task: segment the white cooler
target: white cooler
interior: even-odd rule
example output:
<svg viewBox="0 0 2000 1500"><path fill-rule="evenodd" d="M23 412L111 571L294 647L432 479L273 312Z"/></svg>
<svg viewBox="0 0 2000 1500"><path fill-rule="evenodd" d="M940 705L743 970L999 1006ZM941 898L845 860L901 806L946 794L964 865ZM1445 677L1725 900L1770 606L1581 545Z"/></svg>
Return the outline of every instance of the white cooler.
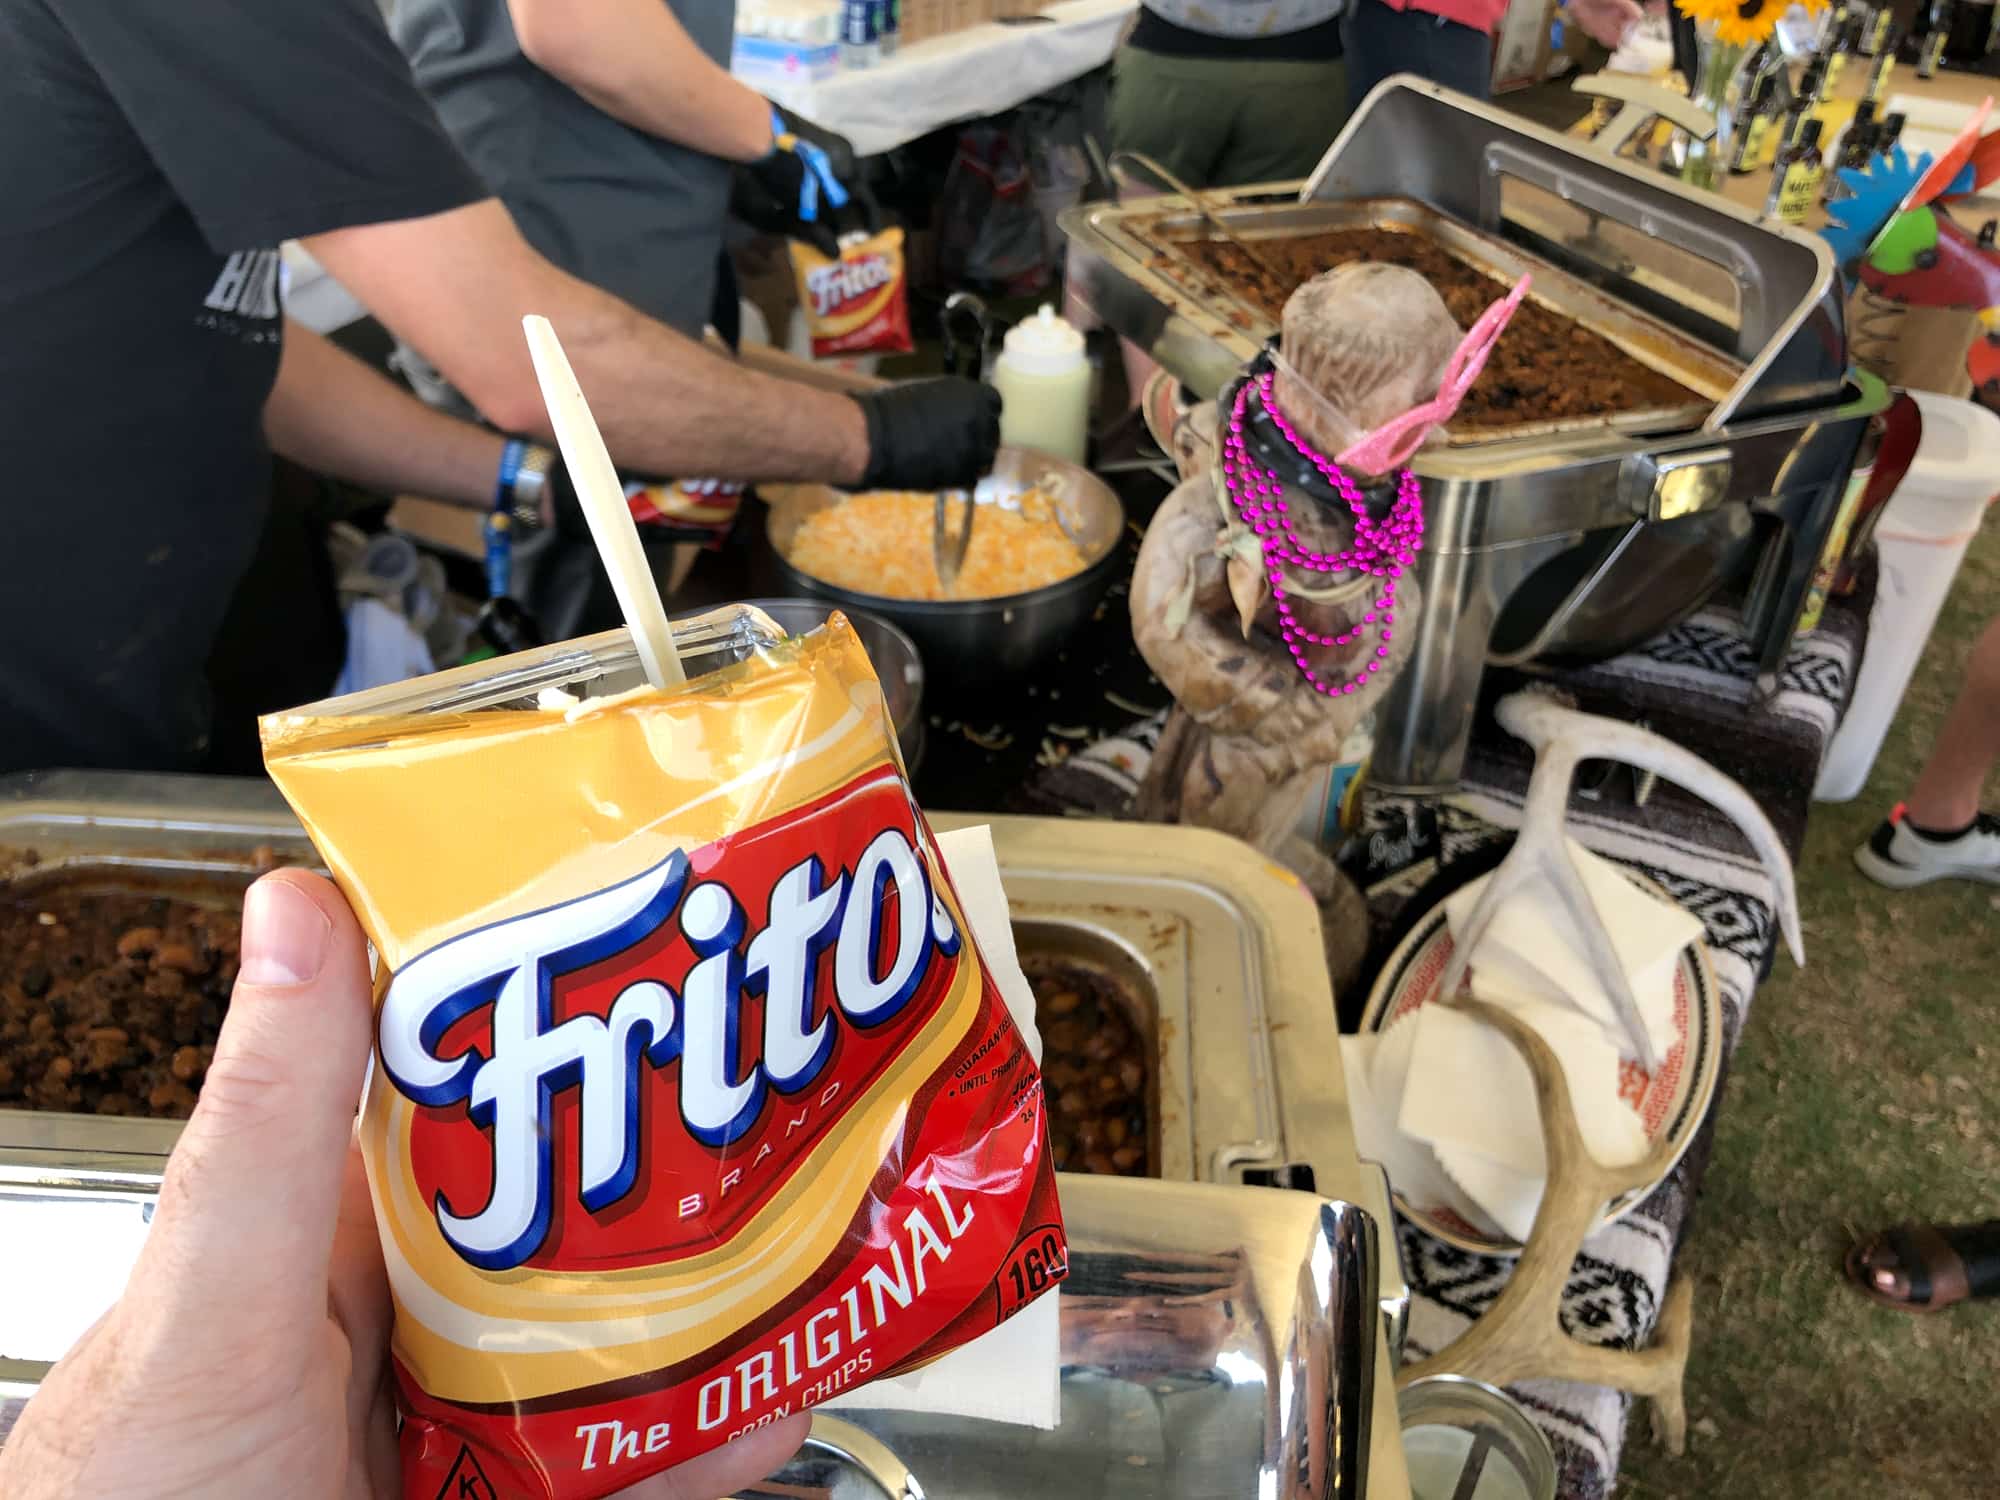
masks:
<svg viewBox="0 0 2000 1500"><path fill-rule="evenodd" d="M1866 781L1968 547L2000 482L2000 417L1971 401L1913 390L1923 421L1922 436L1909 472L1884 509L1875 534L1880 556L1880 580L1871 616L1869 637L1846 714L1831 742L1813 794L1818 801L1846 801L1856 796Z"/></svg>

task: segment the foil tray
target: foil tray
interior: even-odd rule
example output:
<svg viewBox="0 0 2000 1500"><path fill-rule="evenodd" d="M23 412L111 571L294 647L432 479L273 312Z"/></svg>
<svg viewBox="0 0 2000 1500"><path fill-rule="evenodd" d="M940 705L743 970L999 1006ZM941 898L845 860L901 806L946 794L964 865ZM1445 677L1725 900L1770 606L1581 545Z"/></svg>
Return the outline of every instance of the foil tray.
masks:
<svg viewBox="0 0 2000 1500"><path fill-rule="evenodd" d="M1268 184L1206 193L1211 209L1235 237L1250 244L1342 230L1378 229L1419 235L1495 282L1494 296L1501 296L1525 273L1533 277L1527 300L1601 335L1627 356L1697 393L1700 401L1596 416L1494 425L1454 422L1445 430L1445 444L1456 447L1573 432L1672 432L1697 428L1742 375L1743 365L1514 245L1410 198L1300 201L1290 192L1279 203ZM1086 303L1118 331L1150 345L1154 357L1200 396L1212 396L1279 331L1270 315L1183 252L1189 241L1223 240L1212 224L1182 198L1147 198L1128 205L1090 204L1065 212L1062 227L1083 254L1072 274Z"/></svg>
<svg viewBox="0 0 2000 1500"><path fill-rule="evenodd" d="M1269 1260L1275 1243L1358 1232L1347 1217L1313 1228L1325 1200L1358 1206L1372 1230L1371 1308L1379 1308L1387 1337L1376 1338L1369 1401L1368 1496L1401 1497L1407 1493L1393 1399L1393 1350L1399 1348L1408 1288L1403 1283L1380 1169L1359 1163L1333 1043L1336 1023L1311 900L1290 876L1245 846L1199 829L1064 820L934 815L937 828L990 823L1023 954L1051 954L1112 971L1135 1001L1154 1044L1149 1094L1151 1157L1162 1181L1063 1175L1061 1190L1077 1259L1064 1297L1064 1424L1054 1433L894 1414L844 1411L838 1421L878 1430L903 1461L955 1476L945 1493L1032 1450L1052 1457L1086 1444L1181 1463L1169 1435L1205 1422L1238 1434L1234 1447L1216 1448L1217 1462L1181 1464L1189 1486L1164 1492L1136 1461L1115 1472L1148 1492L1252 1496L1270 1482L1242 1444L1240 1424L1253 1408L1278 1422L1279 1360L1306 1283L1277 1287L1268 1266L1250 1278L1258 1292L1190 1346L1184 1315L1161 1316L1156 1282L1161 1261L1199 1254L1237 1278ZM45 1369L114 1297L143 1238L179 1123L0 1109L0 1401L29 1394ZM67 875L144 885L150 892L203 891L239 886L273 863L316 865L316 854L276 792L265 782L58 772L0 780L0 881L20 862L8 852L34 849L33 880ZM1104 1329L1106 1298L1137 1299L1114 1361ZM1270 1384L1254 1402L1244 1394L1249 1360ZM1158 1410L1135 1429L1133 1412L1152 1401Z"/></svg>

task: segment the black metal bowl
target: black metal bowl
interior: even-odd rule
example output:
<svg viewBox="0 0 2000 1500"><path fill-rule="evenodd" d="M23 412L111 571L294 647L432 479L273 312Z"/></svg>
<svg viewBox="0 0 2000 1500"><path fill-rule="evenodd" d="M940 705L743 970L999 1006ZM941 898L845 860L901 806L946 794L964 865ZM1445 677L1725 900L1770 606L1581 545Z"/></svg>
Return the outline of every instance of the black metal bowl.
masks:
<svg viewBox="0 0 2000 1500"><path fill-rule="evenodd" d="M932 694L960 699L997 679L1023 676L1055 653L1091 615L1110 582L1125 524L1124 506L1109 486L1080 466L1027 450L1003 448L995 465L994 477L1053 490L1067 507L1066 520L1088 563L1081 572L1043 588L981 600L908 600L838 587L792 565L788 556L800 520L822 506L841 503L842 493L823 486L767 487L769 539L785 586L799 594L880 615L903 629L919 646Z"/></svg>

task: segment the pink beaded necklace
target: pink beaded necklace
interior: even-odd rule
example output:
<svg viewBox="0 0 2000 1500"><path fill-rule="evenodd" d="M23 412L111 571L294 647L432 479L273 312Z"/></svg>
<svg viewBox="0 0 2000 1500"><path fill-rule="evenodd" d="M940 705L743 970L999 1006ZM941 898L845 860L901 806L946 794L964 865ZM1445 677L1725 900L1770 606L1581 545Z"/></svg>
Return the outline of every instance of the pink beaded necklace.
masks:
<svg viewBox="0 0 2000 1500"><path fill-rule="evenodd" d="M1258 537L1283 639L1300 673L1319 692L1330 697L1358 692L1389 656L1396 582L1421 548L1423 531L1419 482L1410 468L1399 471L1397 497L1380 525L1369 516L1360 490L1337 463L1316 452L1301 439L1274 400L1272 372L1267 371L1239 386L1223 445L1223 483L1241 520ZM1244 428L1252 386L1264 410L1293 449L1314 465L1349 505L1355 524L1354 544L1336 555L1308 551L1298 543L1277 472L1258 466L1250 456ZM1353 628L1340 635L1319 635L1298 623L1286 595L1284 579L1287 566L1318 574L1352 572L1384 579L1379 594ZM1379 639L1372 656L1345 681L1328 681L1307 662L1306 648L1346 646L1357 640L1371 626Z"/></svg>

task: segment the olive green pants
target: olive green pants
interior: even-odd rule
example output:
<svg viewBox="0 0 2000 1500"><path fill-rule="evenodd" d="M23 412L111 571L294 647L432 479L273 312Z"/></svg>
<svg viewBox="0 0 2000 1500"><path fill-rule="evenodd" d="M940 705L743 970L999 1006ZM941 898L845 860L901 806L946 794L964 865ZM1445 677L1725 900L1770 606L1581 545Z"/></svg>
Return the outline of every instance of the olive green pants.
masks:
<svg viewBox="0 0 2000 1500"><path fill-rule="evenodd" d="M1342 61L1288 62L1228 60L1159 55L1126 45L1115 56L1109 124L1115 149L1143 152L1196 188L1301 178L1311 173L1349 114Z"/></svg>

